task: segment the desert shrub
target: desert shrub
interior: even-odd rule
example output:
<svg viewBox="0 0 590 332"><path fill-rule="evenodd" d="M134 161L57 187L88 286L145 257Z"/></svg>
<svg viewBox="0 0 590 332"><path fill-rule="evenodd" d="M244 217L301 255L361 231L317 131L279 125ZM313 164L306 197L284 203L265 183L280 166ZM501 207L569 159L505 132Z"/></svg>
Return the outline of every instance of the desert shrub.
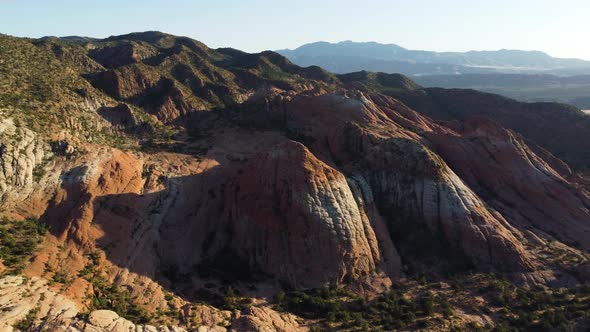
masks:
<svg viewBox="0 0 590 332"><path fill-rule="evenodd" d="M225 289L225 294L222 299L222 304L220 307L225 310L231 310L229 311L239 310L243 310L250 306L253 302L251 298L241 296L230 286Z"/></svg>
<svg viewBox="0 0 590 332"><path fill-rule="evenodd" d="M440 305L442 310L442 313L445 318L450 318L453 314L453 310L451 305L449 301L445 298L442 298L438 301L440 301Z"/></svg>
<svg viewBox="0 0 590 332"><path fill-rule="evenodd" d="M420 302L421 310L425 313L423 314L429 315L433 313L434 311L434 297L433 293L429 291L424 295L422 297Z"/></svg>

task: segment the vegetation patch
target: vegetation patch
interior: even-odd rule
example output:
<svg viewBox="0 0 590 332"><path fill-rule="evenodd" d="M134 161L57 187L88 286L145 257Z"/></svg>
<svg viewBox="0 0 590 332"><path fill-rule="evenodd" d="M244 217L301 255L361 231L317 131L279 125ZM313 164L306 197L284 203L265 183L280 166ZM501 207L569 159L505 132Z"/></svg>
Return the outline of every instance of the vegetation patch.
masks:
<svg viewBox="0 0 590 332"><path fill-rule="evenodd" d="M28 312L26 316L22 319L13 324L13 328L19 331L32 331L34 326L35 319L39 311L39 310L38 306Z"/></svg>
<svg viewBox="0 0 590 332"><path fill-rule="evenodd" d="M428 318L438 312L447 316L453 315L446 306L447 301L429 292L425 292L412 296L399 290L391 290L370 301L365 298L340 288L326 288L304 291L278 292L275 297L275 309L290 312L305 318L319 320L318 329L345 329L359 331L376 331L409 328L425 327L428 323Z"/></svg>
<svg viewBox="0 0 590 332"><path fill-rule="evenodd" d="M577 331L580 327L576 323L590 321L590 284L569 288L556 289L519 287L495 274L454 275L445 282L410 282L397 289L392 289L372 299L365 298L340 288L330 288L301 291L278 292L275 296L274 301L276 310L289 312L316 322L312 330L323 331L329 330L368 331L414 330L435 327L451 331L514 332L537 331ZM457 312L459 311L492 318L495 324L485 325L474 322L466 322ZM474 301L477 297L484 302Z"/></svg>
<svg viewBox="0 0 590 332"><path fill-rule="evenodd" d="M248 309L253 302L252 298L242 296L239 291L230 286L220 287L219 291L206 288L201 288L195 291L194 298L195 302L202 302L223 310L227 310L231 311Z"/></svg>
<svg viewBox="0 0 590 332"><path fill-rule="evenodd" d="M582 285L570 289L566 288L555 290L540 288L527 289L517 287L505 280L492 280L487 282L482 291L489 296L491 307L499 307L497 312L501 318L501 322L495 329L499 331L537 331L570 330L573 322L582 319L590 319L590 284Z"/></svg>
<svg viewBox="0 0 590 332"><path fill-rule="evenodd" d="M96 310L112 310L122 317L137 324L145 324L150 322L153 317L143 308L136 303L129 292L112 283L103 276L99 267L99 255L96 251L88 255L89 260L84 269L79 272L79 276L84 278L91 283L93 291L88 298L89 301L88 306L89 313Z"/></svg>
<svg viewBox="0 0 590 332"><path fill-rule="evenodd" d="M0 258L6 269L5 274L18 274L22 272L25 266L27 261L35 251L37 247L42 241L48 229L45 223L41 223L36 219L30 218L22 221L18 221L2 218L0 221Z"/></svg>

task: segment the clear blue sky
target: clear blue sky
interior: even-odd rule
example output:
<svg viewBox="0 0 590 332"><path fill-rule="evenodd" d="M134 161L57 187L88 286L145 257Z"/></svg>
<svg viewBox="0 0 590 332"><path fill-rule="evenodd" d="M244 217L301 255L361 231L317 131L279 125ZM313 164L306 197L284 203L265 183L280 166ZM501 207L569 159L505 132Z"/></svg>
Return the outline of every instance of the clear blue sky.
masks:
<svg viewBox="0 0 590 332"><path fill-rule="evenodd" d="M288 1L272 0L103 0L97 1L75 0L0 0L0 33L28 37L78 35L100 37L137 31L156 30L193 37L213 47L229 46L251 52L269 49L293 48L305 43L321 40L332 41L350 40L395 43L408 48L444 51L493 50L503 48L545 51L554 56L590 59L590 0L324 0L294 0Z"/></svg>

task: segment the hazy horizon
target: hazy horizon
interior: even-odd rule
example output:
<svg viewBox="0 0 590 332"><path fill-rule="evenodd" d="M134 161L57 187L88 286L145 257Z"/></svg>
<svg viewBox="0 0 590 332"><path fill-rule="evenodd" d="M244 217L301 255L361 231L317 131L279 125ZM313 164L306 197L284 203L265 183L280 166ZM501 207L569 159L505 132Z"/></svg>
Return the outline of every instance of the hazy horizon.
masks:
<svg viewBox="0 0 590 332"><path fill-rule="evenodd" d="M447 52L486 51L507 49L544 52L554 57L590 60L590 45L584 42L588 31L585 21L590 8L590 2L579 0L563 1L558 5L548 0L524 0L517 2L502 0L487 4L476 4L467 0L451 0L443 3L433 0L420 0L409 4L397 1L371 0L360 3L350 0L337 1L282 3L266 0L254 0L247 3L234 0L218 1L214 4L181 0L175 0L164 3L153 0L140 1L132 0L124 2L108 0L99 3L86 4L71 0L63 0L56 4L38 0L0 0L0 33L21 37L66 36L74 35L100 38L128 33L155 30L194 38L214 48L231 47L250 52L257 52L265 50L293 49L304 44L320 41L335 42L350 40L360 42L376 42L386 44L396 44L409 49Z"/></svg>

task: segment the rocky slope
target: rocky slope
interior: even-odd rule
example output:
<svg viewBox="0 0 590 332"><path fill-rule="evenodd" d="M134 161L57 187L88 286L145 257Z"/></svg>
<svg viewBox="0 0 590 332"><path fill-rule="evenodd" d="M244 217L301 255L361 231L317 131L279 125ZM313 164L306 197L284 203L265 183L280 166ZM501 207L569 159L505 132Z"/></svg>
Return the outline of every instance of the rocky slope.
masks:
<svg viewBox="0 0 590 332"><path fill-rule="evenodd" d="M517 104L524 114L510 114L503 108L482 108L480 116L454 112L433 102L433 90L424 90L402 76L366 73L335 76L316 67L300 68L275 53L248 54L232 49L213 50L194 40L153 32L97 40L79 38L30 40L0 36L0 53L9 60L0 62L1 72L29 74L31 86L23 86L17 74L6 75L1 84L9 89L0 98L0 197L3 239L14 238L9 227L26 218L36 218L50 229L33 255L20 258L26 262L25 277L2 278L0 323L3 329L46 328L53 330L166 330L172 324L174 330L222 331L298 331L312 327L352 330L370 323L374 329L413 328L441 330L472 324L516 324L510 317L495 313L497 302L481 297L488 310L471 314L459 298L444 302L445 286L434 291L442 309L434 310L423 304L405 305L400 310L416 310L391 320L397 313L378 304L393 305L394 291L406 290L401 301L424 303L430 294L410 280L423 276L442 282L467 273L497 273L523 288L573 289L589 280L590 202L589 181L576 172L586 167L583 158L571 159L574 150L544 138L538 130L504 123L532 115L533 111L572 116L558 106ZM19 250L1 249L4 274L19 273L12 264ZM551 133L567 133L561 122L545 123ZM574 170L554 155L561 148L568 150L565 160L575 162ZM568 323L580 325L582 316L571 314ZM47 96L35 94L39 86L50 86ZM455 90L445 96L460 105ZM50 80L63 78L70 83L61 86ZM335 295L342 303L330 307ZM343 309L356 312L347 319ZM37 66L52 75L38 73Z"/></svg>
<svg viewBox="0 0 590 332"><path fill-rule="evenodd" d="M462 122L473 116L483 116L498 122L501 126L515 131L522 135L533 149L537 145L546 149L556 157L564 161L578 172L587 173L590 148L585 138L590 128L590 118L573 106L553 103L522 103L506 98L491 94L471 90L428 88L424 89L418 88L402 90L379 86L377 88L384 93L399 99L412 108L436 120L443 121L450 121L457 120ZM365 80L362 84L372 87ZM565 142L576 142L576 144L565 144Z"/></svg>
<svg viewBox="0 0 590 332"><path fill-rule="evenodd" d="M91 312L85 317L81 316L78 307L74 302L59 294L44 280L35 277L29 280L22 277L13 277L0 278L0 304L3 314L0 330L5 331L13 331L15 327L19 329L35 328L40 330L61 331L144 331L178 332L186 331L186 328L175 326L157 326L142 324L136 324L120 316L115 312L108 310L96 310ZM201 332L246 331L250 330L271 331L297 331L302 329L292 316L279 314L265 308L253 308L238 314L232 325L228 327L226 317L232 315L228 312L217 313L213 308L205 306L194 307L195 320L200 323L192 329Z"/></svg>

